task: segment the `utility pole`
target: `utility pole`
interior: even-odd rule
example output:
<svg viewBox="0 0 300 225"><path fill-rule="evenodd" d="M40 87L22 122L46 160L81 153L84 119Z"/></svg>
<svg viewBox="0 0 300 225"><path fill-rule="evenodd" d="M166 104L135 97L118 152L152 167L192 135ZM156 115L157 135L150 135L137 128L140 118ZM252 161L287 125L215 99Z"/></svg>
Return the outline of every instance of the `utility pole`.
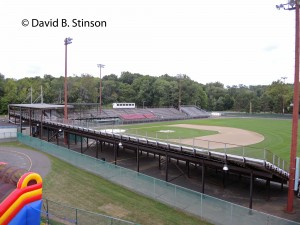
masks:
<svg viewBox="0 0 300 225"><path fill-rule="evenodd" d="M300 59L299 61L300 45L299 40L300 36L299 31L300 31L299 26L299 1L289 0L290 1L286 4L275 5L277 9L291 10L295 10L295 60L294 83L294 87L293 108L292 131L291 145L290 154L290 164L288 194L287 206L286 210L288 213L292 213L294 209L293 210L294 192L295 177L296 165L297 146L298 132L298 127L299 105L299 65Z"/></svg>

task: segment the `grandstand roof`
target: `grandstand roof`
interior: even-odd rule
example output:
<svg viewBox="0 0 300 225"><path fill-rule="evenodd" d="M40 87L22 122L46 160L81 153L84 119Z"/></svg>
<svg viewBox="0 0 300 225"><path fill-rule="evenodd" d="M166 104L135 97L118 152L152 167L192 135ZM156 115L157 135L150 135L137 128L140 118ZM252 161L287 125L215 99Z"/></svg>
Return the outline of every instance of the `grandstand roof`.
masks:
<svg viewBox="0 0 300 225"><path fill-rule="evenodd" d="M60 109L64 108L64 105L52 104L39 103L35 104L9 104L10 107L20 107L24 108L41 109ZM66 106L69 108L73 108L74 107L70 105Z"/></svg>

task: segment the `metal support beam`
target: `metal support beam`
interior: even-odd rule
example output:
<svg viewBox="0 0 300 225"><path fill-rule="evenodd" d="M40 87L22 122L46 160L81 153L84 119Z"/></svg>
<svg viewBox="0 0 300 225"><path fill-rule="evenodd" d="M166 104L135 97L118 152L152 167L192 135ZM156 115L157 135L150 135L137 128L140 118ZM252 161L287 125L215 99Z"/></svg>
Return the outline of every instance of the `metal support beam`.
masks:
<svg viewBox="0 0 300 225"><path fill-rule="evenodd" d="M267 200L270 200L270 179L268 179L266 180L267 194Z"/></svg>
<svg viewBox="0 0 300 225"><path fill-rule="evenodd" d="M161 168L161 155L159 153L159 171Z"/></svg>
<svg viewBox="0 0 300 225"><path fill-rule="evenodd" d="M98 159L99 156L98 156L99 142L100 141L96 140L96 158Z"/></svg>
<svg viewBox="0 0 300 225"><path fill-rule="evenodd" d="M225 171L223 171L223 187L225 190L226 186L226 180L227 172Z"/></svg>
<svg viewBox="0 0 300 225"><path fill-rule="evenodd" d="M165 181L168 182L168 167L169 161L169 157L166 153L166 161L165 174L166 172L165 177Z"/></svg>
<svg viewBox="0 0 300 225"><path fill-rule="evenodd" d="M41 110L41 114L40 123L40 134L39 132L40 135L39 136L41 140L42 138L43 124L43 110Z"/></svg>
<svg viewBox="0 0 300 225"><path fill-rule="evenodd" d="M136 153L137 160L136 158L137 162L137 172L139 172L139 166L140 168L139 163L140 163L139 160L139 146L137 146Z"/></svg>
<svg viewBox="0 0 300 225"><path fill-rule="evenodd" d="M29 124L30 132L30 136L32 136L32 119L31 121L32 115L31 114L32 112L30 108L29 111Z"/></svg>
<svg viewBox="0 0 300 225"><path fill-rule="evenodd" d="M22 134L22 107L20 107L20 118L19 116L20 124L20 131Z"/></svg>
<svg viewBox="0 0 300 225"><path fill-rule="evenodd" d="M69 150L70 148L70 144L69 133L67 133L67 144Z"/></svg>
<svg viewBox="0 0 300 225"><path fill-rule="evenodd" d="M253 181L254 183L253 171L251 171L250 178L250 195L249 204L249 208L252 209L253 195Z"/></svg>
<svg viewBox="0 0 300 225"><path fill-rule="evenodd" d="M114 152L114 163L116 166L117 162L117 145L115 141L113 146Z"/></svg>
<svg viewBox="0 0 300 225"><path fill-rule="evenodd" d="M15 121L15 125L17 122L16 121L17 117L15 116L14 117ZM14 111L14 116L15 114L16 116L15 108Z"/></svg>
<svg viewBox="0 0 300 225"><path fill-rule="evenodd" d="M81 151L81 155L83 152L83 137L81 135L81 150L80 148ZM65 134L66 134L66 133L65 132Z"/></svg>
<svg viewBox="0 0 300 225"><path fill-rule="evenodd" d="M57 131L56 136L57 145L59 145L59 138L58 133Z"/></svg>
<svg viewBox="0 0 300 225"><path fill-rule="evenodd" d="M190 178L190 162L188 161L186 161L187 173L188 178Z"/></svg>
<svg viewBox="0 0 300 225"><path fill-rule="evenodd" d="M202 188L201 193L205 194L204 193L205 187L205 168L206 170L204 163L202 163L202 170L201 185Z"/></svg>

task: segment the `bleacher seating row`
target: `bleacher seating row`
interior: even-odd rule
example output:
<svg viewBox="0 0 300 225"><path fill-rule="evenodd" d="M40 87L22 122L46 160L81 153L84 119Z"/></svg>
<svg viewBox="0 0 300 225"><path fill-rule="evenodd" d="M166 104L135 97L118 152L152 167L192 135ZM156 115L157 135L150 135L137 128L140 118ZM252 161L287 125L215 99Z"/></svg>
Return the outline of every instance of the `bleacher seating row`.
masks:
<svg viewBox="0 0 300 225"><path fill-rule="evenodd" d="M189 116L193 118L206 118L210 116L210 114L204 110L201 109L195 106L181 106L181 111L185 113Z"/></svg>
<svg viewBox="0 0 300 225"><path fill-rule="evenodd" d="M122 114L120 115L122 119L129 120L145 119L151 119L155 118L155 115L149 113L147 114Z"/></svg>

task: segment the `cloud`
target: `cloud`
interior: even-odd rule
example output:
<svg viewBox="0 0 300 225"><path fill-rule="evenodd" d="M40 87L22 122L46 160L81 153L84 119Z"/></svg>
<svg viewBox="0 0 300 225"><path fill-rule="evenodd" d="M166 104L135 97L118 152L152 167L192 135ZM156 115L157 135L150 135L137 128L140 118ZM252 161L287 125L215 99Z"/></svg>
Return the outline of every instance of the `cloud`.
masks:
<svg viewBox="0 0 300 225"><path fill-rule="evenodd" d="M279 48L278 47L277 45L270 45L265 47L264 46L263 50L269 52L273 51Z"/></svg>
<svg viewBox="0 0 300 225"><path fill-rule="evenodd" d="M28 69L26 70L26 74L33 75L40 75L41 73L41 67L36 65L32 65L28 66Z"/></svg>

